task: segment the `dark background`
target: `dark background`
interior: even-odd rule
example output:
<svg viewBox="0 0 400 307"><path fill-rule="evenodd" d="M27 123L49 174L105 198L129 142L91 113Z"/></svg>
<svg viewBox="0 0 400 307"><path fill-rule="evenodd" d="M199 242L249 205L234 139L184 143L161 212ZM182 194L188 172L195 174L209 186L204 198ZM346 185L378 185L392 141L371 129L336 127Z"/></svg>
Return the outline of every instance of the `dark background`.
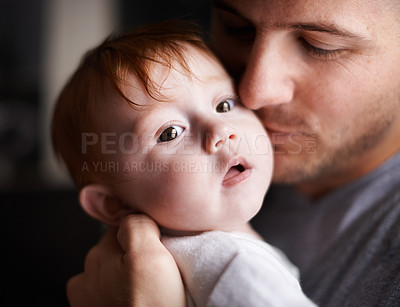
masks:
<svg viewBox="0 0 400 307"><path fill-rule="evenodd" d="M77 191L70 185L53 185L47 181L40 169L41 152L40 113L42 94L40 90L42 45L44 29L43 15L48 2L57 0L0 0L0 196L1 270L2 286L0 292L0 301L2 306L68 306L65 294L65 283L70 276L82 271L85 254L97 241L100 235L100 225L82 212L77 201ZM197 21L207 30L209 20L209 0L176 0L138 1L118 0L118 30L126 29L172 17L183 17Z"/></svg>

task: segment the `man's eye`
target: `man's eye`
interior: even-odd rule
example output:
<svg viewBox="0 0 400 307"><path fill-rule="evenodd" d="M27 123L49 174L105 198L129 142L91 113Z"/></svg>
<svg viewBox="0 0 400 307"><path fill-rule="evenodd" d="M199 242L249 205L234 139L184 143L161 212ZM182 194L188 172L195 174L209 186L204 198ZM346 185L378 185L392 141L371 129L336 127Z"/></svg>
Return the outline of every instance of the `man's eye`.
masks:
<svg viewBox="0 0 400 307"><path fill-rule="evenodd" d="M341 54L346 51L342 49L325 49L316 47L311 44L304 39L300 39L307 52L313 57L320 60L332 60L341 55Z"/></svg>
<svg viewBox="0 0 400 307"><path fill-rule="evenodd" d="M218 103L218 105L216 107L216 112L218 113L222 113L229 112L232 108L233 110L234 105L234 101L229 99L228 99Z"/></svg>
<svg viewBox="0 0 400 307"><path fill-rule="evenodd" d="M158 141L161 142L166 142L176 139L183 131L185 129L179 126L172 126L167 128L160 134Z"/></svg>

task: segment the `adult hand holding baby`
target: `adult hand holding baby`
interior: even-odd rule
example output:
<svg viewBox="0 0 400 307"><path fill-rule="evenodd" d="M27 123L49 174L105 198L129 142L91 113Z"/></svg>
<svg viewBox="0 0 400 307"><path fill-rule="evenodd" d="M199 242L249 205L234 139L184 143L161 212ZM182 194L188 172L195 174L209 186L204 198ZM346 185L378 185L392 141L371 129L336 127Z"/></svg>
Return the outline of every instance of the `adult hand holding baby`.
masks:
<svg viewBox="0 0 400 307"><path fill-rule="evenodd" d="M179 271L171 255L160 241L160 232L158 227L152 219L145 215L129 215L122 220L118 229L110 228L103 236L100 242L90 250L86 258L84 272L71 278L67 285L67 293L69 301L72 307L91 306L185 306L185 292Z"/></svg>

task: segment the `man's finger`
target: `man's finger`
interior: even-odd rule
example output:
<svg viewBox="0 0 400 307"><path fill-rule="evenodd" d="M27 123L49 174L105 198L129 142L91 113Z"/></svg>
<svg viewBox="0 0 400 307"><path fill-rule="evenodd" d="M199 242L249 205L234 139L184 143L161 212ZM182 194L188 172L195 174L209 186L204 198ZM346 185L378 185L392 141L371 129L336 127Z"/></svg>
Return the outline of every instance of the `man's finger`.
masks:
<svg viewBox="0 0 400 307"><path fill-rule="evenodd" d="M148 247L152 248L154 244L148 244L149 242L153 242L159 241L160 236L160 232L158 227L156 223L151 218L146 215L140 214L136 214L134 215L130 215L126 217L122 220L118 231L117 238L120 245L125 253L134 253L139 250L142 251Z"/></svg>
<svg viewBox="0 0 400 307"><path fill-rule="evenodd" d="M85 272L91 272L92 270L96 270L101 262L118 259L118 256L122 254L122 250L116 239L116 229L108 229L103 235L98 244L97 244L90 249L85 258L84 269Z"/></svg>
<svg viewBox="0 0 400 307"><path fill-rule="evenodd" d="M84 289L81 288L87 284L84 281L84 274L82 273L77 275L76 275L69 279L66 286L66 293L68 300L70 303L70 305L76 307L81 306L84 304L85 300L82 296L81 298L81 293L85 293Z"/></svg>

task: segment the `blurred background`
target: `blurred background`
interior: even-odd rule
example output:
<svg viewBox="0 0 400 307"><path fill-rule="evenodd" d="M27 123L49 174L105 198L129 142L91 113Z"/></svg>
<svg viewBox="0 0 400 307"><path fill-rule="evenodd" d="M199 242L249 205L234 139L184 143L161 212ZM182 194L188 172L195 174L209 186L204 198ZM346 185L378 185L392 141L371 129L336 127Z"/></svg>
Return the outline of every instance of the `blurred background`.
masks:
<svg viewBox="0 0 400 307"><path fill-rule="evenodd" d="M121 0L0 0L0 208L1 212L0 229L2 246L1 257L3 284L0 291L2 306L68 306L65 294L65 283L69 277L83 270L84 255L96 243L100 235L100 225L83 213L78 204L76 191L62 167L55 162L49 139L49 125L54 101L63 84L76 67L83 53L96 45L112 32L123 30L173 17L178 17L197 21L207 32L209 20L209 0L155 0L151 1Z"/></svg>

